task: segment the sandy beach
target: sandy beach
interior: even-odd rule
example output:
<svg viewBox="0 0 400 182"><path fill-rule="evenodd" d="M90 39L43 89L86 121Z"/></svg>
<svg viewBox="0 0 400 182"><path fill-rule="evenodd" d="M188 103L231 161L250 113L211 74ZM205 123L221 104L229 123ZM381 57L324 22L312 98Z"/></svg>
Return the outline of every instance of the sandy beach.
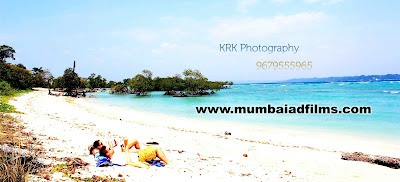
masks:
<svg viewBox="0 0 400 182"><path fill-rule="evenodd" d="M9 102L24 114L11 114L22 120L27 129L35 134L43 143L44 150L48 152L43 158L43 162L49 164L58 164L52 157L78 157L91 164L87 168L78 170L72 175L85 177L89 177L93 175L106 176L134 181L172 180L181 181L393 181L400 180L399 170L369 163L341 160L341 152L361 152L369 154L400 157L400 145L394 142L356 136L297 131L275 128L266 128L248 125L244 126L236 124L221 123L174 116L135 111L125 108L96 104L83 98L77 98L49 96L47 89L40 89L16 98ZM141 146L145 147L147 142L157 142L172 163L164 167L151 167L147 169L137 168L132 166L95 168L93 156L89 155L87 147L97 139L104 141L115 138L119 143L125 138L133 138L138 140ZM122 165L125 161L125 155L121 152L120 148L116 148L116 153L113 161ZM58 172L51 176L51 181L64 180L71 180ZM224 135L225 131L229 131L233 135ZM39 178L32 178L32 180L46 180Z"/></svg>

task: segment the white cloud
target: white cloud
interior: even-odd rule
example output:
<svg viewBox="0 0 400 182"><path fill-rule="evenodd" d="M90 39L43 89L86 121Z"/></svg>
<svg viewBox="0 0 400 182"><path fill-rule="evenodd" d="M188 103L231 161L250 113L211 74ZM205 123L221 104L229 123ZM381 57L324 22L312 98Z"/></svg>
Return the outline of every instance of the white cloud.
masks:
<svg viewBox="0 0 400 182"><path fill-rule="evenodd" d="M217 20L217 24L208 31L212 39L231 38L241 37L244 38L260 38L268 36L275 33L294 32L292 31L308 29L315 26L325 18L325 14L321 12L317 12L309 13L304 12L298 14L286 16L281 15L270 18L252 18L230 19L223 19Z"/></svg>
<svg viewBox="0 0 400 182"><path fill-rule="evenodd" d="M243 13L247 13L248 11L248 7L256 4L257 2L258 4L258 0L239 0L238 3L238 11Z"/></svg>

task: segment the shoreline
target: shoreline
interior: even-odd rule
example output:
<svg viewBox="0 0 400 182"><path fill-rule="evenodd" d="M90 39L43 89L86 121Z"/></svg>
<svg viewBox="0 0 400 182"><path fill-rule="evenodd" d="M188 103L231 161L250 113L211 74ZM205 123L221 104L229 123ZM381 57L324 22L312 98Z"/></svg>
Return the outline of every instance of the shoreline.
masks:
<svg viewBox="0 0 400 182"><path fill-rule="evenodd" d="M243 126L229 126L215 123L198 125L184 119L171 116L151 115L107 106L97 105L73 98L49 96L44 90L24 94L9 103L25 114L18 115L24 122L27 128L37 135L45 135L41 138L53 138L44 142L43 147L49 151L47 157L55 156L64 157L70 156L79 157L93 165L93 156L88 155L87 146L97 139L105 140L115 138L119 140L126 138L136 138L143 148L146 142L157 141L173 164L162 168L152 167L148 170L132 167L117 167L97 168L90 164L87 170L79 171L81 176L93 174L118 177L120 173L127 180L147 181L151 179L173 179L179 181L196 180L233 181L289 181L390 181L394 179L400 179L400 175L397 170L377 165L367 163L341 160L341 150L351 152L360 152L398 157L399 153L399 145L388 145L378 142L373 144L369 141L352 140L333 135L332 138L321 138L315 135L305 136L299 134L280 133L274 129L267 132L258 128L249 132L243 132ZM224 136L225 131L233 132L231 136ZM118 155L117 161L123 161L123 155ZM344 144L343 139L350 146Z"/></svg>
<svg viewBox="0 0 400 182"><path fill-rule="evenodd" d="M184 130L192 132L198 132L207 133L213 135L224 135L225 130L232 133L231 138L242 140L249 140L266 143L273 145L284 146L293 146L311 148L318 150L329 151L355 152L362 151L382 155L394 157L400 157L400 142L394 139L378 138L373 136L359 135L350 135L346 132L337 131L333 132L328 130L324 131L313 130L308 128L304 130L299 130L299 128L289 127L282 128L276 125L274 126L266 124L233 122L229 123L225 121L213 120L209 120L201 118L195 118L144 111L138 111L132 108L119 106L115 106L88 100L84 98L78 98L73 101L77 106L90 112L103 113L107 113L107 117L114 118L122 117L124 121L136 123L149 124L158 127L174 128L178 130ZM390 148L397 148L398 150L393 152L387 151L388 146ZM329 146L325 145L326 141L330 141ZM298 141L298 138L303 138L305 141ZM376 148L384 148L381 150ZM137 119L131 119L135 117Z"/></svg>

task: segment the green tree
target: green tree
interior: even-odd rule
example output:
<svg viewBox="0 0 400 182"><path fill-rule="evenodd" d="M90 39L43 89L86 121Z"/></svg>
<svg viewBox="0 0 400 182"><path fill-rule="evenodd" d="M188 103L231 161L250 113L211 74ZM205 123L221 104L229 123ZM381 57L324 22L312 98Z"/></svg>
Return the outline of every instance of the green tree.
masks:
<svg viewBox="0 0 400 182"><path fill-rule="evenodd" d="M33 75L34 79L34 86L39 87L48 87L50 86L53 79L54 78L50 71L51 70L45 69L44 70L41 66L40 68L34 67L31 71Z"/></svg>
<svg viewBox="0 0 400 182"><path fill-rule="evenodd" d="M21 68L26 69L26 68L22 63L18 63L20 64L15 65Z"/></svg>
<svg viewBox="0 0 400 182"><path fill-rule="evenodd" d="M156 88L157 86L157 90L165 91L169 91L173 90L175 91L184 90L184 81L178 74L173 77L162 78L158 78L158 81L154 83L159 85L155 85Z"/></svg>
<svg viewBox="0 0 400 182"><path fill-rule="evenodd" d="M209 89L215 91L219 91L223 86L224 84L225 86L226 82L210 82L208 83L209 85Z"/></svg>
<svg viewBox="0 0 400 182"><path fill-rule="evenodd" d="M82 88L90 88L90 86L88 82L88 78L80 78L80 82L81 82L79 87Z"/></svg>
<svg viewBox="0 0 400 182"><path fill-rule="evenodd" d="M184 70L183 74L185 77L185 86L184 90L188 93L190 94L194 94L200 91L207 90L209 89L207 82L208 79L202 75L200 71L199 70L195 70L188 69Z"/></svg>
<svg viewBox="0 0 400 182"><path fill-rule="evenodd" d="M126 85L124 83L120 82L119 81L116 85L111 88L109 93L112 94L123 94L127 93L128 89Z"/></svg>
<svg viewBox="0 0 400 182"><path fill-rule="evenodd" d="M152 78L152 72L148 70L143 70L142 73L144 74L139 74L137 75L133 78L132 79L130 86L136 93L137 91L137 95L146 95L148 91L149 91L153 89L153 82L151 76Z"/></svg>
<svg viewBox="0 0 400 182"><path fill-rule="evenodd" d="M62 83L62 87L65 88L68 95L72 95L72 91L80 86L80 78L77 73L74 72L72 68L67 68L64 72L64 74L61 81Z"/></svg>
<svg viewBox="0 0 400 182"><path fill-rule="evenodd" d="M7 63L0 62L0 80L2 80L8 82L12 87L17 89L24 90L33 86L34 79L32 74L31 74L29 70L22 68L18 66Z"/></svg>
<svg viewBox="0 0 400 182"><path fill-rule="evenodd" d="M90 86L91 89L96 88L105 88L107 85L107 80L100 75L95 76L97 75L94 73L92 73L91 76L88 77L88 82Z"/></svg>
<svg viewBox="0 0 400 182"><path fill-rule="evenodd" d="M116 82L114 81L109 81L107 84L107 88L111 88L115 86L116 84Z"/></svg>
<svg viewBox="0 0 400 182"><path fill-rule="evenodd" d="M5 63L7 58L11 58L11 59L15 60L14 55L16 53L14 49L11 47L6 45L2 45L1 47L0 45L0 61L1 63Z"/></svg>

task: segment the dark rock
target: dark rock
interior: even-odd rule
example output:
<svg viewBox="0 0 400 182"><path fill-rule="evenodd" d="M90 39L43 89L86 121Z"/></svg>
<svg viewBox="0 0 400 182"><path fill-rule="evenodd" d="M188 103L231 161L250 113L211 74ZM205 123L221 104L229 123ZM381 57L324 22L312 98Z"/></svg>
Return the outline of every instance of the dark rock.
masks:
<svg viewBox="0 0 400 182"><path fill-rule="evenodd" d="M231 135L231 132L225 131L225 135Z"/></svg>
<svg viewBox="0 0 400 182"><path fill-rule="evenodd" d="M176 93L176 94L172 96L174 97L188 97L188 95L186 93L182 92L178 93Z"/></svg>
<svg viewBox="0 0 400 182"><path fill-rule="evenodd" d="M210 93L204 90L202 90L200 91L195 93L194 95L210 95Z"/></svg>
<svg viewBox="0 0 400 182"><path fill-rule="evenodd" d="M167 91L163 94L166 95L174 95L177 93L173 90L169 90L171 91Z"/></svg>

